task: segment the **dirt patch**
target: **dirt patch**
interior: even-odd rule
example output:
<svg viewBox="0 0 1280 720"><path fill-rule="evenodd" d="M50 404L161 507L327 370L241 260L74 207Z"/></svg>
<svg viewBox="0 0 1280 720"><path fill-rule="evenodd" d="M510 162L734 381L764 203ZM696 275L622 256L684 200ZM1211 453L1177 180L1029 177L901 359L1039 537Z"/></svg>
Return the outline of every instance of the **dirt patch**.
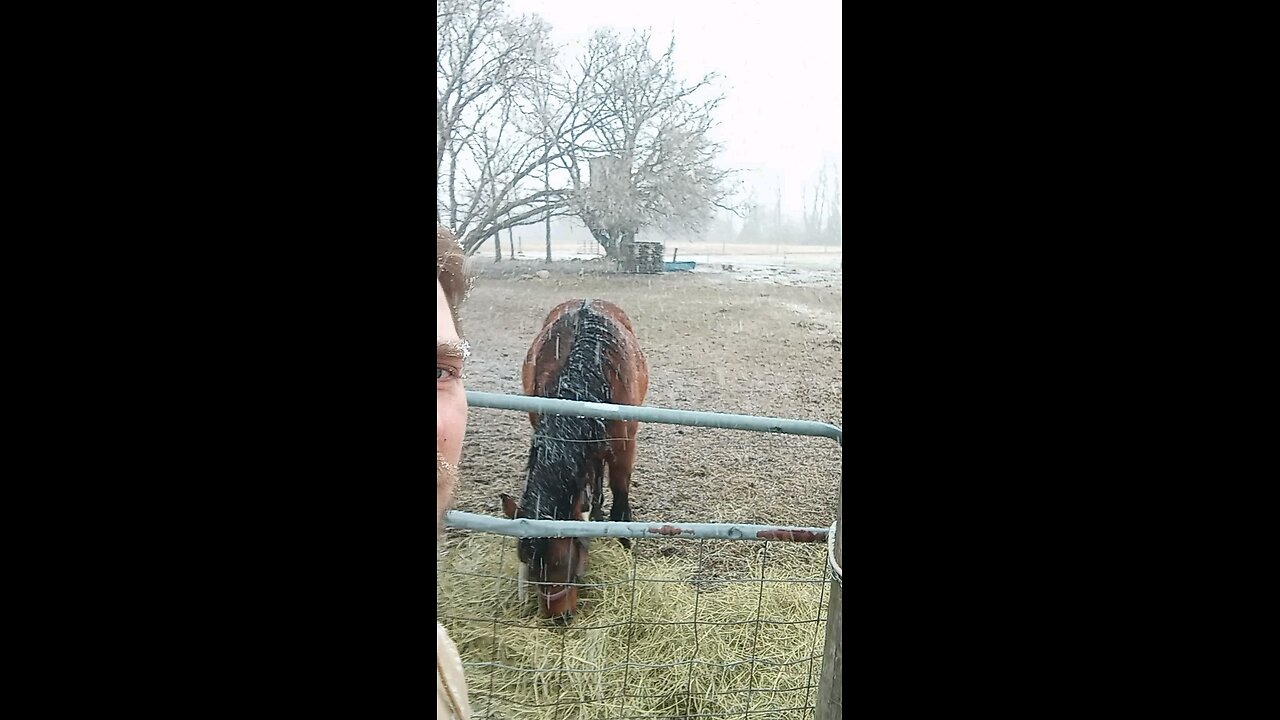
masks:
<svg viewBox="0 0 1280 720"><path fill-rule="evenodd" d="M468 390L520 394L520 365L548 310L566 299L592 296L611 300L630 314L652 372L647 406L813 420L841 426L842 289L837 281L798 286L738 281L733 273L619 274L591 262L502 262L479 259L477 283L460 317L472 349L466 383ZM840 474L841 448L827 439L642 423L631 500L635 520L828 526L834 518ZM499 492L518 494L532 434L527 414L475 408L470 411L456 506L459 510L499 516ZM545 279L533 274L547 269Z"/></svg>

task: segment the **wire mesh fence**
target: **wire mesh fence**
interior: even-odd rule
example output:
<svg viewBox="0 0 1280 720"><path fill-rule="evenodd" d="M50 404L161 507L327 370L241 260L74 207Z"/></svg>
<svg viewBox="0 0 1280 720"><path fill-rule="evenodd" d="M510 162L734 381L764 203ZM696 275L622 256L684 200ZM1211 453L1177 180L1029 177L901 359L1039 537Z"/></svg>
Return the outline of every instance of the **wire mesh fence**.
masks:
<svg viewBox="0 0 1280 720"><path fill-rule="evenodd" d="M825 542L732 541L665 537L634 541L630 552L610 537L591 540L588 571L579 587L579 612L567 625L539 615L535 594L519 600L515 539L482 532L452 530L437 565L437 616L460 649L475 718L514 720L620 720L632 718L773 718L792 720L811 719L821 670L829 579Z"/></svg>
<svg viewBox="0 0 1280 720"><path fill-rule="evenodd" d="M616 720L672 718L813 720L819 691L830 584L826 528L778 528L720 523L685 524L568 522L509 520L473 515L461 524L454 513L437 556L437 616L460 651L475 720ZM591 403L467 391L470 407L633 420L648 423L827 438L842 444L841 429L825 423L778 418ZM535 592L520 598L516 537L590 537L587 572L578 586L578 612L568 624L540 616ZM632 549L624 550L617 538L631 537ZM761 501L761 495L748 492L740 499ZM824 455L801 453L811 464ZM752 466L759 467L761 457L751 454Z"/></svg>

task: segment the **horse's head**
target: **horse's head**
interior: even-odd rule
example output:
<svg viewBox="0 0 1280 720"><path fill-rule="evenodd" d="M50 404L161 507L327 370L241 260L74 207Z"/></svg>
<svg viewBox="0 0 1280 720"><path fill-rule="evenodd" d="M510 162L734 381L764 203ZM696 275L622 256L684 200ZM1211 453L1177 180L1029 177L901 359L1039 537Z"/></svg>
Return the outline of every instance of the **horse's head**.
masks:
<svg viewBox="0 0 1280 720"><path fill-rule="evenodd" d="M545 616L567 621L572 618L577 608L579 584L586 571L588 541L584 538L521 538L518 542L518 554L521 564L521 597L523 597L523 583L527 575L537 585L540 610ZM501 497L505 516L510 518L529 517L510 495L503 493ZM575 501L575 514L581 511L580 499Z"/></svg>

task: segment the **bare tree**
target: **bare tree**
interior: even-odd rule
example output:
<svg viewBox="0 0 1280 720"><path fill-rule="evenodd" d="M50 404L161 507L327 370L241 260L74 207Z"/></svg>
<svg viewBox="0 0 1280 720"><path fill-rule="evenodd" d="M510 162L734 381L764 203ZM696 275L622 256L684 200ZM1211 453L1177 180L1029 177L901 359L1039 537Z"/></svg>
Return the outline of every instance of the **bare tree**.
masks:
<svg viewBox="0 0 1280 720"><path fill-rule="evenodd" d="M751 188L744 203L745 211L743 226L736 239L743 242L759 242L766 237L766 221L763 206L757 198L755 188Z"/></svg>
<svg viewBox="0 0 1280 720"><path fill-rule="evenodd" d="M533 89L549 82L554 54L547 24L536 16L508 17L502 0L437 0L437 218L449 225L461 239L468 255L477 251L484 242L506 228L535 223L565 205L561 193L535 186L533 172L547 164L546 127L553 113L548 102L540 102Z"/></svg>
<svg viewBox="0 0 1280 720"><path fill-rule="evenodd" d="M816 186L813 193L813 202L811 207L805 199L804 230L806 241L817 242L821 241L824 235L824 224L827 219L827 208L829 197L827 164L825 162L819 171Z"/></svg>
<svg viewBox="0 0 1280 720"><path fill-rule="evenodd" d="M834 160L824 162L818 173L816 184L812 196L812 203L809 202L809 188L805 187L803 204L804 212L803 218L805 241L824 244L839 244L842 230L842 193L839 161Z"/></svg>
<svg viewBox="0 0 1280 720"><path fill-rule="evenodd" d="M710 73L695 83L685 83L676 74L673 37L664 53L656 57L651 53L649 32L635 33L625 45L612 30L600 30L592 37L585 55L571 73L566 88L578 105L573 128L582 131L561 145L569 177L571 206L609 256L614 258L647 226L670 232L702 233L717 207L737 212L723 202L729 197L732 172L715 167L720 148L707 134L715 126L714 111L724 98L712 88L716 76ZM582 178L584 168L590 173L588 182Z"/></svg>
<svg viewBox="0 0 1280 720"><path fill-rule="evenodd" d="M469 255L502 230L542 222L556 216L577 215L612 257L644 227L698 233L705 229L717 207L737 212L725 203L732 173L714 166L720 147L709 139L714 112L723 97L712 90L713 74L689 84L676 77L673 40L657 58L650 51L648 33L638 33L625 44L612 31L599 31L572 67L559 67L548 25L536 16L508 17L502 0L437 0L437 219L452 227Z"/></svg>
<svg viewBox="0 0 1280 720"><path fill-rule="evenodd" d="M450 156L448 219L451 226L457 224L456 179L458 155L468 141L469 121L482 120L492 109L492 104L503 96L506 83L518 71L520 46L503 42L502 34L506 24L500 0L437 0L437 143L436 176L438 185L442 178L442 168L446 155ZM437 190L437 216L441 214L439 184Z"/></svg>

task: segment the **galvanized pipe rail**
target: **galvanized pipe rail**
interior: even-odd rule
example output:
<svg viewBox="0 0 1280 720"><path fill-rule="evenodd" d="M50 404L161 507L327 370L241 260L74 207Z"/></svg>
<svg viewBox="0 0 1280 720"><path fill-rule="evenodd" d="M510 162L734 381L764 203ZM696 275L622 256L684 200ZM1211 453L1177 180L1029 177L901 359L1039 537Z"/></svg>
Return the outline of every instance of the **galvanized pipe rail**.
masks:
<svg viewBox="0 0 1280 720"><path fill-rule="evenodd" d="M445 524L450 527L490 532L511 537L617 537L640 538L659 536L735 540L779 540L797 542L826 542L831 528L791 527L714 523L653 523L637 522L509 519L450 510L445 517ZM720 413L576 401L530 396L467 391L466 396L470 407L656 423L762 432L825 437L833 439L842 445L842 433L839 427L821 422Z"/></svg>
<svg viewBox="0 0 1280 720"><path fill-rule="evenodd" d="M651 407L585 402L541 397L467 391L466 396L470 407L602 418L609 420L625 420L702 427L825 437L833 439L842 445L842 430L836 426L822 422L721 413L679 410Z"/></svg>
<svg viewBox="0 0 1280 720"><path fill-rule="evenodd" d="M763 525L706 523L653 523L639 522L512 519L449 510L445 516L445 524L449 527L489 532L511 537L581 537L585 538L610 537L646 538L661 537L679 537L697 539L743 540L761 540L815 543L827 541L831 528L801 527L779 527Z"/></svg>

